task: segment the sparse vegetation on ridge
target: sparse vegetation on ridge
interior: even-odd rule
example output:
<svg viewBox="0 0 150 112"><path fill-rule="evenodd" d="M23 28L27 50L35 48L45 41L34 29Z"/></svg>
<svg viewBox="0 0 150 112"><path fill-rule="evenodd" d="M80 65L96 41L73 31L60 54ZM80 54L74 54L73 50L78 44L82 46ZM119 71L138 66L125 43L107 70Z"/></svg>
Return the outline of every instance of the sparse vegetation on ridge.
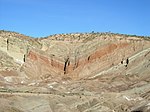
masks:
<svg viewBox="0 0 150 112"><path fill-rule="evenodd" d="M150 76L149 78L150 70L150 44L149 37L145 37L133 35L129 35L113 33L110 32L102 33L97 32L83 33L57 34L43 38L33 38L14 32L4 31L0 31L0 111L17 112L25 112L29 111L34 112L46 112L51 111L60 112L58 111L73 112L102 111L107 112L120 112L141 111L149 112L149 101L150 97L149 93L150 87Z"/></svg>

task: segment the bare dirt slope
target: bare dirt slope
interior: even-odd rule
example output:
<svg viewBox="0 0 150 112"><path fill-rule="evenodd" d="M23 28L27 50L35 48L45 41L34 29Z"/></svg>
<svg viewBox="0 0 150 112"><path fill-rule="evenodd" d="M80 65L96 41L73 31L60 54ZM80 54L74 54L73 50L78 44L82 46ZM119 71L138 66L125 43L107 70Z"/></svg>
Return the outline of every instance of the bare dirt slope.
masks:
<svg viewBox="0 0 150 112"><path fill-rule="evenodd" d="M0 31L0 112L132 112L150 112L150 37L143 37L132 35L126 35L110 33L89 33L63 34L59 34L37 39L33 38L14 32L4 31Z"/></svg>

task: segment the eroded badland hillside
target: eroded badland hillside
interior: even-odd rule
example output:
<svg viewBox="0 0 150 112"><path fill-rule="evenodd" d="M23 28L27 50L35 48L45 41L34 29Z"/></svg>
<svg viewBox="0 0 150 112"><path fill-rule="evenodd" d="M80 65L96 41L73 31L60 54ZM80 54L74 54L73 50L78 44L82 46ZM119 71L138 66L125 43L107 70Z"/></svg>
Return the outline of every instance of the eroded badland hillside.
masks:
<svg viewBox="0 0 150 112"><path fill-rule="evenodd" d="M86 33L64 34L58 34L42 38L32 38L15 32L3 31L1 29L0 34L0 112L150 112L150 38L142 37L138 36L109 33Z"/></svg>

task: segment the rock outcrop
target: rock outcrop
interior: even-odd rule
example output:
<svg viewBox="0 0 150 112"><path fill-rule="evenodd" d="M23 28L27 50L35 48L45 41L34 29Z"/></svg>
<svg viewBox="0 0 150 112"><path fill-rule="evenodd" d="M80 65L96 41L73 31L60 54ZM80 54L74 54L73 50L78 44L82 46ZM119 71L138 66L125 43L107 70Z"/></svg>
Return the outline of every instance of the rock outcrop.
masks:
<svg viewBox="0 0 150 112"><path fill-rule="evenodd" d="M34 62L40 63L40 66L46 66L48 67L50 71L55 71L56 74L63 75L69 77L73 79L80 79L91 75L91 76L106 69L107 69L112 66L119 64L122 60L126 60L129 57L145 49L149 48L150 43L146 39L138 37L132 37L123 35L107 34L103 33L105 34L97 33L99 34L70 34L70 41L69 38L69 34L67 35L57 35L42 39L39 39L38 42L42 44L42 48L37 50L35 49L30 50L27 56L27 63ZM35 70L39 73L44 75L43 72L42 67L40 67L41 72L37 70ZM39 66L38 63L37 66Z"/></svg>
<svg viewBox="0 0 150 112"><path fill-rule="evenodd" d="M150 38L132 35L128 35L109 33L86 33L64 34L58 34L42 38L34 38L14 32L4 31L0 31L0 105L3 101L0 111L36 112L40 111L61 112L92 112L96 111L111 112L128 112L141 110L147 112L149 108L149 101L150 97L149 93L150 87L149 83L150 81Z"/></svg>
<svg viewBox="0 0 150 112"><path fill-rule="evenodd" d="M150 47L149 38L145 38L134 36L123 35L119 34L107 33L100 33L78 34L67 34L55 35L44 38L35 39L18 33L13 32L1 31L0 34L0 50L4 52L13 59L16 64L20 64L19 68L25 72L29 77L34 78L38 78L42 77L47 74L64 76L69 77L73 79L79 79L97 74L97 73L109 68L118 64L122 61L141 51Z"/></svg>

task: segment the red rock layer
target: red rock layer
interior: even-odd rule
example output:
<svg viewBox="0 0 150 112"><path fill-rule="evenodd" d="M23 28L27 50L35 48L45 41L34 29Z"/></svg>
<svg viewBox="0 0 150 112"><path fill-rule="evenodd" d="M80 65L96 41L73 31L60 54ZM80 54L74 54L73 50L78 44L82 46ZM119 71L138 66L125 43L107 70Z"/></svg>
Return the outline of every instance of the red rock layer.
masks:
<svg viewBox="0 0 150 112"><path fill-rule="evenodd" d="M31 75L31 71L37 71L35 76L38 77L42 76L46 74L56 74L63 75L71 77L76 77L78 78L83 76L93 74L101 71L112 66L121 62L121 60L127 58L127 57L132 55L141 50L144 48L142 42L136 43L129 42L125 41L119 41L121 42L112 43L99 47L96 51L92 53L87 56L84 56L84 54L81 55L85 57L79 58L77 58L81 56L79 56L72 62L68 56L68 59L67 59L63 61L57 60L58 57L54 57L43 54L33 50L29 52L28 56L27 57L27 61L25 65L33 64L31 68L35 69L36 70L31 70L30 73ZM29 68L31 66L29 66L25 68ZM85 72L87 69L87 74ZM34 72L32 72L33 75Z"/></svg>

